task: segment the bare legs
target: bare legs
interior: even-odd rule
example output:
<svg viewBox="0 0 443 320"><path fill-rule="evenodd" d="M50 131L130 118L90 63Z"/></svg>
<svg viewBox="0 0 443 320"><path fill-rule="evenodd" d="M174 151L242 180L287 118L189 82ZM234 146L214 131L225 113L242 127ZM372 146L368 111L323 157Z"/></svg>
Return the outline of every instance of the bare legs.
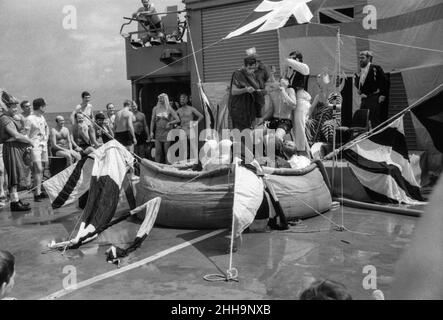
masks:
<svg viewBox="0 0 443 320"><path fill-rule="evenodd" d="M160 163L169 163L167 157L167 152L170 146L170 142L161 142L156 140L155 143L155 162Z"/></svg>

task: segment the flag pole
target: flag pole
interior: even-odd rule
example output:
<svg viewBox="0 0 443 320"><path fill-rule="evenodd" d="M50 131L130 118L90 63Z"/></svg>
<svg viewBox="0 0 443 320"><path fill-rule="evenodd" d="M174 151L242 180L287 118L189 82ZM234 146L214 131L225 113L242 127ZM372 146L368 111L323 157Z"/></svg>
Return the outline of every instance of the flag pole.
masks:
<svg viewBox="0 0 443 320"><path fill-rule="evenodd" d="M396 120L419 105L422 102L437 91L443 86L443 82L441 84L409 106L395 115L390 118L366 133L347 143L336 150L327 155L323 160L330 160L342 151L351 147L358 143L371 137L376 134L387 125L392 122Z"/></svg>
<svg viewBox="0 0 443 320"><path fill-rule="evenodd" d="M198 92L200 100L201 105L202 103L202 108L204 112L205 118L205 127L207 130L211 129L209 124L208 126L208 121L210 121L207 116L206 111L205 102L203 101L202 92L201 93L202 87L202 83L201 79L195 51L193 42L192 37L189 20L189 18L188 14L185 18L187 23L189 37L191 46L192 54L196 70L198 80L197 85L199 89Z"/></svg>

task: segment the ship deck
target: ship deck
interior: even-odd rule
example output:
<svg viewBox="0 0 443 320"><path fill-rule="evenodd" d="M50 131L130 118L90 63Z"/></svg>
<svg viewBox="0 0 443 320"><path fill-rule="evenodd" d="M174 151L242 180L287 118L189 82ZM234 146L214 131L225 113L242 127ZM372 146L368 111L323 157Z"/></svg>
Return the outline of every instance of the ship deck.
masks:
<svg viewBox="0 0 443 320"><path fill-rule="evenodd" d="M98 239L76 250L69 250L64 253L47 250L47 243L52 240L66 239L72 232L82 211L72 205L54 212L48 201L35 203L29 195L26 200L31 203L32 211L26 214L10 212L8 205L0 210L0 248L10 250L16 257L16 284L10 296L20 299L150 299L191 300L195 299L236 300L261 299L297 299L302 290L315 279L330 279L343 283L355 299L371 299L372 290L366 290L363 285L365 266L373 265L377 272L377 287L388 296L394 275L395 265L405 248L411 240L418 218L353 208L340 207L321 216L308 219L286 231L252 232L244 234L241 246L233 256L233 265L238 271L238 281L206 281L205 276L215 274L225 274L229 266L229 256L225 252L228 245L227 230L186 230L159 228L155 227L141 247L122 261L120 268L105 262L105 252L112 244L123 247L135 237L140 221L125 221L102 233ZM344 226L347 230L338 231L335 224Z"/></svg>

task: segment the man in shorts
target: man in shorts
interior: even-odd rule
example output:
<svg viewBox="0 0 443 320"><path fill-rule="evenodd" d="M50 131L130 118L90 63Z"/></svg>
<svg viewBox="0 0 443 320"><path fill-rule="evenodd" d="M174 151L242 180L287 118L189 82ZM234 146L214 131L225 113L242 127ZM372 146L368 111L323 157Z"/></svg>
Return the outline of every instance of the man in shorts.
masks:
<svg viewBox="0 0 443 320"><path fill-rule="evenodd" d="M137 143L137 140L135 134L133 123L135 121L135 117L131 110L132 104L132 100L126 100L123 105L123 108L117 112L115 120L114 133L114 138L121 144L126 147L126 149L132 153L134 152L134 147Z"/></svg>
<svg viewBox="0 0 443 320"><path fill-rule="evenodd" d="M71 134L69 130L65 125L65 120L62 115L58 115L55 119L56 123L56 127L51 129L51 150L52 155L65 158L67 166L71 165L75 162L81 159L81 154L82 148L78 147L74 150L72 142Z"/></svg>
<svg viewBox="0 0 443 320"><path fill-rule="evenodd" d="M48 161L48 150L49 128L44 116L46 105L44 98L38 98L33 101L33 106L34 114L30 115L27 120L29 128L29 137L33 143L33 147L31 155L32 161L32 166L35 190L34 197L34 202L41 202L43 199L48 197L46 193L41 191L41 185L43 177L43 173L44 163Z"/></svg>
<svg viewBox="0 0 443 320"><path fill-rule="evenodd" d="M134 152L142 158L146 158L147 149L147 145L149 134L149 129L146 121L146 117L144 113L138 110L138 106L134 100L131 108L135 118L133 123L135 135L137 143L134 147Z"/></svg>

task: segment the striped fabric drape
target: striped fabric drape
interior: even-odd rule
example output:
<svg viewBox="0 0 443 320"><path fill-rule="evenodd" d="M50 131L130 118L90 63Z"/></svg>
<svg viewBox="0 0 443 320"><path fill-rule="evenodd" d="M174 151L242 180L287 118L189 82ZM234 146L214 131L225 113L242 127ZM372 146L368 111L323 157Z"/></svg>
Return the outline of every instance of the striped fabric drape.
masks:
<svg viewBox="0 0 443 320"><path fill-rule="evenodd" d="M410 204L412 205L419 204L423 199L420 192L420 187L416 179L410 162L404 134L403 123L403 116L375 135L356 144L342 153L348 162L349 161L351 168L360 182L365 188L374 201L382 202Z"/></svg>

